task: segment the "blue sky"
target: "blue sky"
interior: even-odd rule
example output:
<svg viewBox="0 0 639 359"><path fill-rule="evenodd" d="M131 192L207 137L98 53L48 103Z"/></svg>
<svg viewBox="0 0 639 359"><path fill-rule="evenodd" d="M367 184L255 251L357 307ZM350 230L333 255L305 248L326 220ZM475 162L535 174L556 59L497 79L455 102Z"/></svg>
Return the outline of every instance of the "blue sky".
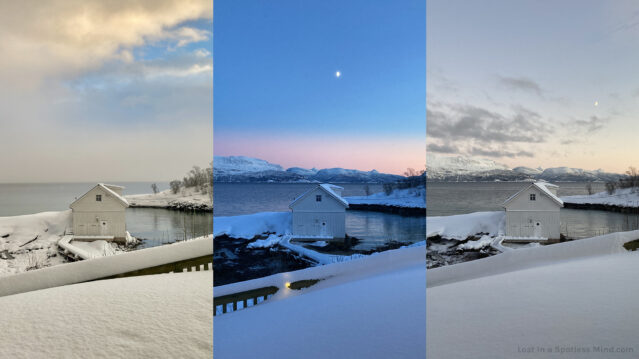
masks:
<svg viewBox="0 0 639 359"><path fill-rule="evenodd" d="M429 153L485 157L514 166L546 167L565 166L592 169L599 168L619 172L631 165L637 165L629 150L638 151L633 137L639 129L636 119L639 114L639 79L635 74L639 56L639 3L630 1L483 1L479 2L430 0L427 8L428 143Z"/></svg>
<svg viewBox="0 0 639 359"><path fill-rule="evenodd" d="M423 168L425 121L425 5L423 1L235 1L221 0L215 2L214 46L215 68L214 80L215 96L214 113L215 155L231 155L268 156L267 160L287 166L347 166L369 170L371 166L396 172L407 166ZM359 153L365 147L376 161L361 160L366 156L351 156L347 142L357 143ZM382 157L378 157L381 143L402 143ZM318 155L318 146L324 147L323 158ZM298 146L305 138L309 146ZM341 77L334 76L336 71L341 71Z"/></svg>

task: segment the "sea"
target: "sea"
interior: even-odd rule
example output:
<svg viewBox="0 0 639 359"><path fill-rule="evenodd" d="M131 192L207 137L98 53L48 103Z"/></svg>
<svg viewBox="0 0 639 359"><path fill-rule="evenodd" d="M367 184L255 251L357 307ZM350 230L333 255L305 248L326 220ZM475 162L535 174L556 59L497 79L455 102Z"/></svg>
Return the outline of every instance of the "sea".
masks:
<svg viewBox="0 0 639 359"><path fill-rule="evenodd" d="M272 183L216 183L214 187L214 216L233 216L270 211L290 211L288 205L301 194L316 185L307 183L294 184ZM395 214L367 211L346 210L346 234L361 240L353 249L360 250L367 250L382 246L391 241L413 243L425 240L425 218L420 216L416 217L404 216ZM382 186L377 184L338 184L344 188L342 196L361 196L366 194L366 186L372 194L383 191Z"/></svg>
<svg viewBox="0 0 639 359"><path fill-rule="evenodd" d="M213 220L210 213L206 213L147 208L127 208L126 213L126 219L127 229L133 236L142 240L141 248L151 247L174 242L178 240L188 239L210 234L212 233ZM50 211L61 211L68 210L71 203L93 187L95 183L25 183L21 184L0 184L0 217L24 215ZM124 186L123 195L151 193L151 182L114 182L113 184ZM156 182L160 191L168 188L168 183Z"/></svg>
<svg viewBox="0 0 639 359"><path fill-rule="evenodd" d="M529 184L525 182L428 182L427 187L427 216L444 216L462 214L481 211L503 211L502 203L513 194ZM639 229L639 215L596 210L590 210L562 208L560 212L561 231L566 237L576 239L585 238L613 232L624 231ZM558 196L583 195L588 194L586 182L554 182L558 187ZM592 183L592 191L600 192L605 190L604 183Z"/></svg>

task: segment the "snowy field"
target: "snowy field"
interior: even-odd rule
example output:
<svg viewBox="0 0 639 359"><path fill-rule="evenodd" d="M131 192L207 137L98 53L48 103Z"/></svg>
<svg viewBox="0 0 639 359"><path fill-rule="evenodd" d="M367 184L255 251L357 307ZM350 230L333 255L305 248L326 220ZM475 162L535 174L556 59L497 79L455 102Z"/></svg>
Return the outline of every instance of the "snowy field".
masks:
<svg viewBox="0 0 639 359"><path fill-rule="evenodd" d="M426 208L425 187L418 187L414 188L398 189L393 191L388 195L384 192L377 193L367 196L355 196L345 197L349 204L368 204L390 206L396 207L419 208Z"/></svg>
<svg viewBox="0 0 639 359"><path fill-rule="evenodd" d="M29 270L61 264L66 261L57 252L57 242L62 236L66 228L71 227L71 210L57 212L43 212L38 214L6 217L0 217L0 277Z"/></svg>
<svg viewBox="0 0 639 359"><path fill-rule="evenodd" d="M129 195L125 196L126 200L130 203L131 207L171 208L193 208L212 209L213 207L212 200L210 196L197 191L195 187L188 188L183 188L175 194L169 189L160 192L156 194L145 194Z"/></svg>
<svg viewBox="0 0 639 359"><path fill-rule="evenodd" d="M627 188L623 189L617 189L613 194L609 194L606 192L601 192L591 195L586 195L566 196L561 198L565 203L586 204L594 204L609 205L623 207L630 207L634 208L639 207L639 192L633 188Z"/></svg>
<svg viewBox="0 0 639 359"><path fill-rule="evenodd" d="M212 314L211 271L154 275L97 281L30 292L0 298L3 332L0 336L0 356L6 358L212 358Z"/></svg>
<svg viewBox="0 0 639 359"><path fill-rule="evenodd" d="M270 300L257 306L215 317L214 352L216 358L251 358L255 357L272 358L424 358L426 354L424 339L426 335L425 311L426 276L425 265L425 246L387 251L347 262L315 267L293 272L281 273L258 279L217 287L214 294L218 296L273 285L281 288ZM304 279L323 279L312 287L298 291L287 288L285 283Z"/></svg>
<svg viewBox="0 0 639 359"><path fill-rule="evenodd" d="M636 358L639 352L636 335L639 330L639 322L636 315L636 294L639 290L636 274L639 270L639 252L628 252L622 247L623 243L639 238L639 230L532 248L523 248L480 260L428 270L427 309L427 323L429 328L438 328L427 332L427 358L434 358L597 358Z"/></svg>

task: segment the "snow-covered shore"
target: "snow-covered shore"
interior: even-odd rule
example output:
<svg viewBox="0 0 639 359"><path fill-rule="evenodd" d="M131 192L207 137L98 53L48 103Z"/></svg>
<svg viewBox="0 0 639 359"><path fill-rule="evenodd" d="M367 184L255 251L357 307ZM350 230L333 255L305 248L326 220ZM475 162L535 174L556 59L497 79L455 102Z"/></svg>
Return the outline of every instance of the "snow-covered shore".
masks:
<svg viewBox="0 0 639 359"><path fill-rule="evenodd" d="M441 216L427 217L427 237L439 236L451 239L462 240L470 236L481 234L486 234L492 236L503 234L505 226L505 211L494 211L492 212L476 212L467 214L448 216Z"/></svg>
<svg viewBox="0 0 639 359"><path fill-rule="evenodd" d="M429 328L438 328L427 332L427 358L511 358L515 357L536 358L540 356L569 358L574 357L595 357L634 358L639 352L635 335L639 330L639 322L633 314L636 309L636 297L632 293L639 291L639 283L634 279L639 267L639 252L627 252L622 244L639 238L639 230L532 248L525 248L474 261L428 270L427 309L427 321Z"/></svg>
<svg viewBox="0 0 639 359"><path fill-rule="evenodd" d="M270 300L251 308L221 315L215 317L214 346L215 357L226 358L276 357L287 358L424 358L426 353L424 339L426 334L425 311L426 274L425 267L425 246L387 251L360 259L285 273L215 288L214 295L218 296L273 285L281 288ZM323 279L312 287L298 291L287 288L285 283L305 279Z"/></svg>
<svg viewBox="0 0 639 359"><path fill-rule="evenodd" d="M211 271L151 275L89 282L0 297L3 328L7 328L0 336L1 356L7 358L127 358L134 357L157 358L212 358L212 318Z"/></svg>
<svg viewBox="0 0 639 359"><path fill-rule="evenodd" d="M611 207L608 209L614 209L615 207L622 208L639 208L639 190L632 188L627 188L623 189L617 189L614 193L610 194L606 192L601 192L590 195L565 196L561 198L566 206L575 205L585 207L589 205L596 209L606 209L606 206Z"/></svg>
<svg viewBox="0 0 639 359"><path fill-rule="evenodd" d="M212 211L213 207L212 201L209 195L197 191L195 187L181 189L181 190L174 194L170 189L154 194L145 194L129 195L125 196L131 207L152 208L160 208L184 210Z"/></svg>
<svg viewBox="0 0 639 359"><path fill-rule="evenodd" d="M427 267L432 268L470 261L497 254L507 249L500 245L500 237L504 233L505 219L505 212L500 211L492 212L477 212L466 214L449 216L427 217Z"/></svg>
<svg viewBox="0 0 639 359"><path fill-rule="evenodd" d="M398 189L393 191L388 195L384 192L375 193L368 196L355 196L345 197L349 204L350 205L379 205L395 207L414 208L426 208L425 187L413 187L415 188Z"/></svg>
<svg viewBox="0 0 639 359"><path fill-rule="evenodd" d="M0 277L21 272L28 270L51 266L63 263L65 259L57 253L57 243L64 233L66 228L71 227L71 210L56 212L45 212L29 215L5 217L0 217Z"/></svg>

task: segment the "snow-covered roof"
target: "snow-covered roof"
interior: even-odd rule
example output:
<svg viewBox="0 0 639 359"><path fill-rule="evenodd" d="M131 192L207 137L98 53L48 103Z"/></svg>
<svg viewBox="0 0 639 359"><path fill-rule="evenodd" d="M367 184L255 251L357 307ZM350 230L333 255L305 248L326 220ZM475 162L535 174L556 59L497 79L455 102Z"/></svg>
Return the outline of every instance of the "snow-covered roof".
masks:
<svg viewBox="0 0 639 359"><path fill-rule="evenodd" d="M289 208L291 208L297 202L309 194L314 190L318 188L322 189L324 191L328 194L346 207L348 207L348 202L341 196L336 193L333 189L343 190L343 187L337 186L332 184L324 183L316 186L303 193L290 203Z"/></svg>
<svg viewBox="0 0 639 359"><path fill-rule="evenodd" d="M83 198L92 190L97 187L100 187L110 195L114 197L118 202L122 203L125 207L129 207L129 203L128 202L125 198L114 191L113 189L112 189L108 187L113 187L117 188L124 189L124 187L112 185L108 185L103 183L98 183L98 184L82 196L70 204L70 207L73 207L74 204L79 201Z"/></svg>
<svg viewBox="0 0 639 359"><path fill-rule="evenodd" d="M554 188L558 188L558 186L547 182L534 182L527 186L510 197L501 205L505 206L515 198L525 191L534 186L544 194L559 205L562 206L564 205L563 201L548 189L548 187Z"/></svg>

